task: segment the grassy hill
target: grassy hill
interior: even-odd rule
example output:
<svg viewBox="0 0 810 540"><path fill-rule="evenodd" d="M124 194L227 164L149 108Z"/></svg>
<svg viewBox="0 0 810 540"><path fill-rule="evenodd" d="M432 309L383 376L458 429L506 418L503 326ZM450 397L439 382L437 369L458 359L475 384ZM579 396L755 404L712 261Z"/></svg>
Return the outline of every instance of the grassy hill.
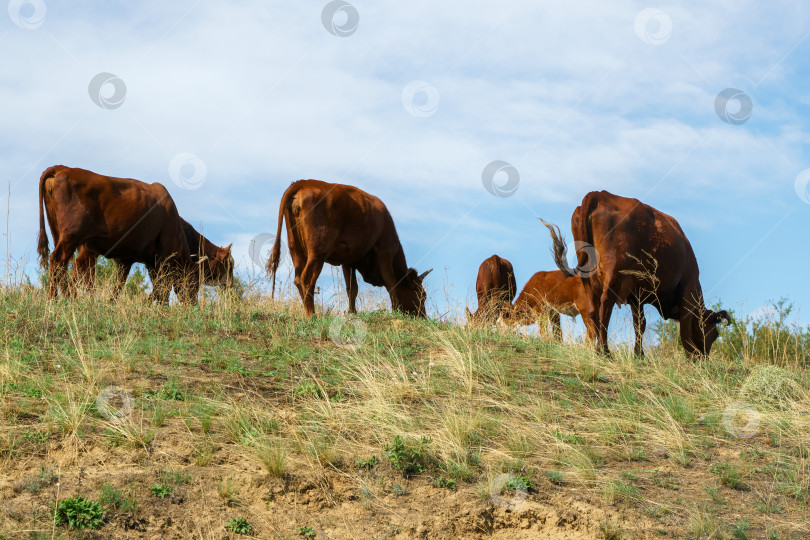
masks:
<svg viewBox="0 0 810 540"><path fill-rule="evenodd" d="M49 302L38 288L14 288L0 293L0 538L238 538L242 532L261 538L810 538L810 401L806 330L789 327L783 319L743 323L728 328L708 359L692 362L678 350L671 324L660 327L660 343L642 359L619 347L609 359L583 346L405 317L385 311L304 319L299 301L272 302L261 296L203 302L198 306L156 307L128 295L113 303L103 294Z"/></svg>

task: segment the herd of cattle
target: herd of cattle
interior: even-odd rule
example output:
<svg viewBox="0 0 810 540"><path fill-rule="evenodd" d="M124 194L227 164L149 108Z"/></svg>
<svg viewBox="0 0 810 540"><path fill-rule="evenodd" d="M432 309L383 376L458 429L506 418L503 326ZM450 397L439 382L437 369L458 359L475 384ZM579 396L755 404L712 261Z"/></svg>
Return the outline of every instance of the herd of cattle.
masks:
<svg viewBox="0 0 810 540"><path fill-rule="evenodd" d="M566 260L566 246L558 227L544 222L551 234L557 271L535 273L512 305L517 289L512 263L494 254L480 265L476 286L478 310L467 315L472 323L522 325L547 317L552 320L555 335L560 336L560 314L582 317L589 339L595 339L599 349L607 353L607 331L614 305L630 304L633 316L636 354L643 354L642 338L645 327L643 304L653 305L664 318L679 320L683 347L689 356L707 355L718 336L717 324L732 320L726 310L715 312L705 307L696 257L676 219L634 199L620 197L604 191L588 193L572 215L571 226L577 250L577 268L570 268ZM120 291L134 262L144 264L152 282L151 300L167 304L173 287L180 301L195 303L201 284L229 287L233 284L234 261L230 249L216 246L182 218L164 185L106 176L60 165L45 169L39 183L40 226L37 251L48 274L48 297L68 296L79 286L92 287L99 253L117 262L116 294ZM308 317L313 315L316 284L324 263L342 266L351 313L355 313L358 290L356 271L370 284L387 288L393 309L424 318L426 294L421 282L430 271L420 274L408 265L391 216L381 200L355 187L312 180L293 182L281 198L275 242L267 266L275 290L275 277L281 256L281 230L284 220L296 286ZM51 254L45 229L46 215L54 243ZM72 276L68 276L69 263L77 251Z"/></svg>

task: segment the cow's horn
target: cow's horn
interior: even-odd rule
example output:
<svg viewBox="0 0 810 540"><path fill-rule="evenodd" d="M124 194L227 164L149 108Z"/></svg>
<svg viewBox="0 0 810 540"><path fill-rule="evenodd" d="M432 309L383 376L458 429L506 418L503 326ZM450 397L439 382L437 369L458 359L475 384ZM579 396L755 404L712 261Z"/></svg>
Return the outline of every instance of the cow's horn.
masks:
<svg viewBox="0 0 810 540"><path fill-rule="evenodd" d="M727 325L732 323L732 320L729 313L725 310L720 310L722 311L715 312L716 316L721 320L725 320L726 324Z"/></svg>
<svg viewBox="0 0 810 540"><path fill-rule="evenodd" d="M432 272L433 269L431 268L420 275L418 276L418 280L421 281L431 272Z"/></svg>
<svg viewBox="0 0 810 540"><path fill-rule="evenodd" d="M225 249L226 251L230 251L233 244L233 243L229 244Z"/></svg>
<svg viewBox="0 0 810 540"><path fill-rule="evenodd" d="M198 259L197 264L200 264L208 260L208 256L206 254Z"/></svg>

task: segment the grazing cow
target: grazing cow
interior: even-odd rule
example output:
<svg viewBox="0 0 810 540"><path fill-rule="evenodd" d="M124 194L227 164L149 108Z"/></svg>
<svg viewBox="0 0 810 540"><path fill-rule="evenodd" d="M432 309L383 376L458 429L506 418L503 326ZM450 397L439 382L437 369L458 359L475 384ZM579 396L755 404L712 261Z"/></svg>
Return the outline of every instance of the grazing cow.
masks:
<svg viewBox="0 0 810 540"><path fill-rule="evenodd" d="M422 282L430 270L420 275L413 269L408 267L392 218L381 200L353 186L334 184L316 180L300 180L291 184L282 197L279 209L276 239L266 268L272 277L274 294L276 272L279 264L282 221L286 220L288 244L295 273L294 282L302 299L308 317L313 316L315 285L324 263L342 266L349 299L349 313L355 313L358 287L355 271L359 271L365 282L375 286L385 286L390 296L393 309L417 316L425 316L425 294Z"/></svg>
<svg viewBox="0 0 810 540"><path fill-rule="evenodd" d="M478 308L475 313L471 313L468 308L466 309L468 321L474 323L491 324L495 322L504 308L510 305L515 296L517 290L514 272L512 265L509 261L497 255L493 255L480 264L476 282L476 291L478 303Z"/></svg>
<svg viewBox="0 0 810 540"><path fill-rule="evenodd" d="M233 283L233 276L234 262L231 252L232 244L225 248L218 247L211 242L184 219L180 218L193 262L197 264L204 284L210 286L221 286L229 289ZM95 272L96 264L99 253L92 251L88 246L82 246L79 251L74 261L74 281L88 287L92 286L95 280ZM116 277L113 295L117 296L125 284L131 268L132 264L116 260ZM150 271L150 279L157 278Z"/></svg>
<svg viewBox="0 0 810 540"><path fill-rule="evenodd" d="M84 246L96 253L103 253L124 264L143 263L155 278L153 282L154 296L160 303L168 303L172 285L182 301L195 302L199 284L196 268L192 260L180 217L168 191L159 183L148 184L137 180L103 176L86 170L58 165L45 170L40 178L39 189L40 224L38 248L41 263L49 272L49 297L56 297L60 288L69 296L66 271L70 260L77 248ZM54 239L54 252L49 254L48 238L45 229L45 213Z"/></svg>
<svg viewBox="0 0 810 540"><path fill-rule="evenodd" d="M561 340L562 336L560 316L564 314L573 318L580 314L587 329L587 336L592 339L595 335L593 324L588 315L589 311L589 300L581 281L578 277L571 276L559 270L538 272L533 275L524 287L513 305L503 313L501 320L505 325L516 326L533 324L544 318L550 319L553 327L553 333L556 339Z"/></svg>
<svg viewBox="0 0 810 540"><path fill-rule="evenodd" d="M552 236L555 261L559 269L570 275L579 275L590 301L590 316L594 322L598 347L607 354L607 331L614 304L630 304L635 328L635 353L643 356L642 339L646 323L643 310L645 304L653 305L664 319L674 319L680 321L680 333L683 346L689 356L707 355L718 336L717 326L721 321L732 322L726 310L716 312L706 308L699 279L699 268L692 248L676 219L634 199L626 198L602 191L588 193L572 215L571 224L574 239L587 248L578 250L578 269L570 269L565 258L565 245L558 227L547 224ZM598 261L588 261L594 254Z"/></svg>

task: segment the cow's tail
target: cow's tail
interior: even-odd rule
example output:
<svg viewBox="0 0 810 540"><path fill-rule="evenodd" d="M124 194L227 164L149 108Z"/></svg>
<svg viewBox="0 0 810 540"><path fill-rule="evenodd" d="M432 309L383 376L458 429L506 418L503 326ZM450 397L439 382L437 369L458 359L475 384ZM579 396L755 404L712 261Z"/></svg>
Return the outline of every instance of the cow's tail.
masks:
<svg viewBox="0 0 810 540"><path fill-rule="evenodd" d="M598 198L588 195L583 200L582 205L576 208L572 215L571 226L574 239L581 242L584 249L578 249L577 256L578 268L584 268L589 267L596 262L590 260L591 255L596 257L593 231L591 221L591 217L598 203Z"/></svg>
<svg viewBox="0 0 810 540"><path fill-rule="evenodd" d="M296 191L291 185L284 193L280 202L279 208L277 230L275 240L270 257L267 263L266 270L270 274L272 282L272 287L271 298L274 298L276 277L277 269L279 265L281 254L281 234L285 209L289 203L289 201Z"/></svg>
<svg viewBox="0 0 810 540"><path fill-rule="evenodd" d="M48 265L49 248L47 235L45 230L44 199L45 180L55 176L58 166L52 166L44 171L41 176L39 184L39 231L37 249L40 259L40 264L43 269L47 269Z"/></svg>
<svg viewBox="0 0 810 540"><path fill-rule="evenodd" d="M548 223L541 219L541 222L549 229L553 244L552 252L555 263L562 272L569 276L573 276L577 275L577 271L569 266L566 258L567 250L564 239L560 230L559 227L554 224Z"/></svg>

